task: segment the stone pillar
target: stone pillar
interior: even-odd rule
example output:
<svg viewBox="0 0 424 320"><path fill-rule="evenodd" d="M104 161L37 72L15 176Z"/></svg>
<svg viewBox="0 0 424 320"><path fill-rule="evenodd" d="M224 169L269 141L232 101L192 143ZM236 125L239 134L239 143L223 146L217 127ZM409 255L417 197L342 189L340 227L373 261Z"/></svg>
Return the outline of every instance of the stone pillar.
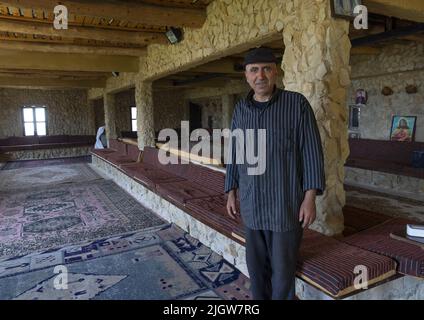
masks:
<svg viewBox="0 0 424 320"><path fill-rule="evenodd" d="M87 113L89 118L87 118L92 120L90 121L89 119L91 126L88 133L88 134L92 134L96 135L97 133L96 121L95 114L95 105L94 100L90 99L87 98L87 106L88 108ZM94 129L94 130L92 129L93 127Z"/></svg>
<svg viewBox="0 0 424 320"><path fill-rule="evenodd" d="M338 234L343 231L344 225L342 209L345 204L345 194L343 186L344 178L344 164L349 152L347 128L347 116L346 99L347 89L350 83L350 69L349 64L351 43L348 36L349 30L349 21L331 18L330 1L318 0L296 1L297 7L293 6L293 2L289 1L286 10L292 13L291 18L286 21L283 31L285 50L282 65L284 73L283 81L286 90L301 92L310 102L316 116L322 140L325 157L326 190L323 196L317 197L317 221L312 225L312 229L328 235Z"/></svg>
<svg viewBox="0 0 424 320"><path fill-rule="evenodd" d="M232 117L234 109L235 99L234 95L228 94L222 96L222 128L231 128L231 125Z"/></svg>
<svg viewBox="0 0 424 320"><path fill-rule="evenodd" d="M153 99L152 84L151 82L137 81L135 91L135 98L137 110L137 123L138 141L138 145L140 150L144 150L144 146L154 146L155 144L154 138L155 138L154 120L153 111Z"/></svg>
<svg viewBox="0 0 424 320"><path fill-rule="evenodd" d="M109 145L109 139L117 139L116 124L115 125L116 114L115 97L113 94L105 93L104 96L104 103L105 121L105 125L106 135Z"/></svg>

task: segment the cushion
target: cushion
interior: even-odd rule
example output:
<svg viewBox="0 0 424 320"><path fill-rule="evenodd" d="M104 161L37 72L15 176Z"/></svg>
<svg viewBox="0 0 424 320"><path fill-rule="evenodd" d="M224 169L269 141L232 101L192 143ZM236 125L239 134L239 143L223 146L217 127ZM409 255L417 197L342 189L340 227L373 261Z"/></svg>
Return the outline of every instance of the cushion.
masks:
<svg viewBox="0 0 424 320"><path fill-rule="evenodd" d="M138 161L140 153L138 146L128 144L127 147L127 154L134 162Z"/></svg>
<svg viewBox="0 0 424 320"><path fill-rule="evenodd" d="M143 184L148 187L152 190L155 190L157 184L171 182L184 181L185 179L181 177L170 174L166 172L148 164L142 163L138 163L134 164L124 164L120 167L126 174L132 177Z"/></svg>
<svg viewBox="0 0 424 320"><path fill-rule="evenodd" d="M387 221L379 225L342 239L340 240L347 244L389 257L395 260L398 265L397 271L403 274L424 278L424 251L418 246L398 240L393 239L389 236L391 232L398 232L404 230L407 223L417 224L417 222L408 219L396 218Z"/></svg>
<svg viewBox="0 0 424 320"><path fill-rule="evenodd" d="M189 199L203 198L218 195L220 194L204 186L194 183L190 181L181 181L179 182L163 183L157 184L156 189L160 195L164 196L172 201L180 204L184 204Z"/></svg>
<svg viewBox="0 0 424 320"><path fill-rule="evenodd" d="M96 139L96 137L92 135L69 135L68 138L69 143L89 144L93 144L94 146Z"/></svg>
<svg viewBox="0 0 424 320"><path fill-rule="evenodd" d="M39 137L35 136L30 136L26 137L10 137L9 140L10 146L25 145L31 145L38 144L39 142Z"/></svg>
<svg viewBox="0 0 424 320"><path fill-rule="evenodd" d="M302 279L334 297L341 297L356 291L354 284L355 277L359 274L354 273L355 267L359 265L364 265L368 271L368 286L388 278L396 274L396 262L390 258L341 242L335 239L321 234L312 230L305 230L300 250L297 268L297 275Z"/></svg>
<svg viewBox="0 0 424 320"><path fill-rule="evenodd" d="M186 172L186 178L189 180L201 185L204 185L218 193L224 193L225 174L221 172L199 165L197 165L190 163Z"/></svg>
<svg viewBox="0 0 424 320"><path fill-rule="evenodd" d="M39 143L41 144L45 144L62 143L67 143L68 141L68 136L64 135L58 135L56 136L40 136L39 139Z"/></svg>
<svg viewBox="0 0 424 320"><path fill-rule="evenodd" d="M127 153L127 149L126 147L127 145L121 142L116 139L109 139L109 148L112 149L116 150L119 153L123 155L126 155Z"/></svg>
<svg viewBox="0 0 424 320"><path fill-rule="evenodd" d="M114 153L110 153L104 154L103 158L110 162L111 163L116 166L119 166L125 164L131 163L135 163L136 162L132 158L127 155L121 155L123 154L116 152L112 152Z"/></svg>
<svg viewBox="0 0 424 320"><path fill-rule="evenodd" d="M226 208L227 200L227 196L222 194L222 195L196 199L191 199L186 201L185 206L186 208L194 218L241 244L244 244L244 227L240 216L235 220L228 216ZM238 211L239 209L239 203L237 203Z"/></svg>
<svg viewBox="0 0 424 320"><path fill-rule="evenodd" d="M6 138L4 139L0 139L0 146L9 146L10 144L10 139Z"/></svg>
<svg viewBox="0 0 424 320"><path fill-rule="evenodd" d="M159 149L152 147L147 147L147 145L144 149L143 154L143 163L145 163L156 167L173 175L179 176L185 178L187 170L189 169L189 164L180 164L182 163L174 164L168 164L164 165L160 163L158 156L159 152Z"/></svg>
<svg viewBox="0 0 424 320"><path fill-rule="evenodd" d="M143 162L144 163L149 164L155 166L159 163L158 158L158 149L154 147L145 146L142 154Z"/></svg>
<svg viewBox="0 0 424 320"><path fill-rule="evenodd" d="M392 219L392 217L385 215L353 207L349 206L345 206L343 209L345 230L342 232L345 236L365 230L380 224L388 220Z"/></svg>

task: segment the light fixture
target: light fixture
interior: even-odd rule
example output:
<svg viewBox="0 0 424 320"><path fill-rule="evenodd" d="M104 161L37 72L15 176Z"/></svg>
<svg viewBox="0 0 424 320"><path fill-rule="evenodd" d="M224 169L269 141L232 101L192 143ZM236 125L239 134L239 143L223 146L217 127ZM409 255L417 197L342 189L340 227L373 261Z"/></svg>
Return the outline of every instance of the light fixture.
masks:
<svg viewBox="0 0 424 320"><path fill-rule="evenodd" d="M170 27L166 33L165 33L167 38L171 44L174 44L180 42L182 39L182 30L178 28Z"/></svg>

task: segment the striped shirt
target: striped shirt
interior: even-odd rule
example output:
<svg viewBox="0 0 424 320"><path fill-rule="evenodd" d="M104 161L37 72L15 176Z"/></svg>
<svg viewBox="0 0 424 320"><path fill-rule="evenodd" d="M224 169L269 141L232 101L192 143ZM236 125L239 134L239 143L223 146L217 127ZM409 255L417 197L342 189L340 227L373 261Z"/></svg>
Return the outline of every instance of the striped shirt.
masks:
<svg viewBox="0 0 424 320"><path fill-rule="evenodd" d="M245 224L248 228L256 230L269 230L279 232L289 231L299 227L299 211L306 191L310 189L317 189L317 195L322 195L325 187L324 162L320 135L312 108L306 98L299 93L282 90L277 88L269 102L265 108L258 108L253 102L253 89L246 97L237 103L233 114L231 130L240 129L244 132L248 129L266 129L266 171L260 175L247 175L247 168L255 165L243 164L236 164L236 148L232 147L229 151L229 163L226 168L225 193L233 189L239 189L240 205L240 213ZM255 150L257 150L257 142L254 142Z"/></svg>

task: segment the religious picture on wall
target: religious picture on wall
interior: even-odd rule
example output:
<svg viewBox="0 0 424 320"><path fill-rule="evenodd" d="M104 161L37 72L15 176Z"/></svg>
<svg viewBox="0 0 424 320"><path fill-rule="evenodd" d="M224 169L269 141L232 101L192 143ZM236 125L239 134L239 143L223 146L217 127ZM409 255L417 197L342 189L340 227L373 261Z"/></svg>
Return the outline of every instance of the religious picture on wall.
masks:
<svg viewBox="0 0 424 320"><path fill-rule="evenodd" d="M395 115L392 117L392 121L390 135L390 140L397 141L407 141L409 142L414 141L415 132L416 116L401 116Z"/></svg>
<svg viewBox="0 0 424 320"><path fill-rule="evenodd" d="M331 0L331 2L332 16L337 17L349 19L354 19L355 15L354 12L354 8L359 5L363 5L361 0Z"/></svg>
<svg viewBox="0 0 424 320"><path fill-rule="evenodd" d="M357 104L365 105L367 103L368 95L367 97L367 92L363 89L359 89L356 91L356 95L355 102Z"/></svg>

